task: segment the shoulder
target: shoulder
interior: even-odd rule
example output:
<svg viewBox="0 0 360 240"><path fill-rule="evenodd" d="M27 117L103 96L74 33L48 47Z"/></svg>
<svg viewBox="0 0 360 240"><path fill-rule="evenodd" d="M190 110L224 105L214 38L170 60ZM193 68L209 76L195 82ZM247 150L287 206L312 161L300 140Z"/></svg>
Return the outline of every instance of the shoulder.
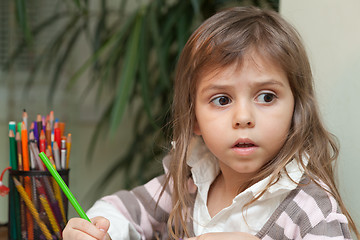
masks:
<svg viewBox="0 0 360 240"><path fill-rule="evenodd" d="M290 193L280 205L263 229L261 234L270 236L272 233L278 236L271 237L274 239L282 239L285 237L292 239L303 239L307 238L312 239L320 239L325 236L330 237L341 237L338 239L351 239L346 217L342 213L336 200L332 195L325 190L326 186L321 183L318 184L306 178L300 182L297 188L290 192ZM282 238L277 234L281 234Z"/></svg>
<svg viewBox="0 0 360 240"><path fill-rule="evenodd" d="M303 217L307 216L313 225L332 214L337 213L341 213L339 209L338 205L334 197L328 192L324 189L327 189L326 185L320 183L316 183L307 179L300 182L298 187L288 196L291 200L287 208L295 208L302 213L298 216Z"/></svg>

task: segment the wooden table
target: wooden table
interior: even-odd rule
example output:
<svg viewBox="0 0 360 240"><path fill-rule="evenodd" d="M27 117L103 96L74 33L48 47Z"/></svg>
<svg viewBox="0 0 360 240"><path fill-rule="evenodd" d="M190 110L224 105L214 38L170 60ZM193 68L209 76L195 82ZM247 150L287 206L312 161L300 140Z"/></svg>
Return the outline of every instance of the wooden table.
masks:
<svg viewBox="0 0 360 240"><path fill-rule="evenodd" d="M6 226L1 226L0 229L0 240L7 240L8 238L8 230Z"/></svg>

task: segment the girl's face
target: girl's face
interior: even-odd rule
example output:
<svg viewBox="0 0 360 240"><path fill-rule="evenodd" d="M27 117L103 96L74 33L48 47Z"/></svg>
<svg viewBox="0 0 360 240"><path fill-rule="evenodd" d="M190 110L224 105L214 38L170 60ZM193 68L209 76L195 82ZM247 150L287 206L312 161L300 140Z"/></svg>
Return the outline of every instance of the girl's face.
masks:
<svg viewBox="0 0 360 240"><path fill-rule="evenodd" d="M222 70L216 74L209 74L201 77L198 81L195 106L196 122L194 128L195 134L202 136L208 148L218 159L222 173L240 179L253 176L267 162L276 156L286 140L291 123L294 107L294 98L286 74L280 68L256 54L248 54L240 67L235 64Z"/></svg>

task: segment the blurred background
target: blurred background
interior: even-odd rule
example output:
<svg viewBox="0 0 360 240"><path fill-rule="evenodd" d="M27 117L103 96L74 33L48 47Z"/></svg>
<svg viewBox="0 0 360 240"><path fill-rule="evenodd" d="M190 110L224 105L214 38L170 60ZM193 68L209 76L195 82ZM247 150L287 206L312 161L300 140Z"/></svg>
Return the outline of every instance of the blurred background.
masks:
<svg viewBox="0 0 360 240"><path fill-rule="evenodd" d="M304 40L312 65L320 108L327 127L338 137L341 145L338 176L341 193L355 221L360 225L360 194L358 190L360 163L358 159L360 109L357 102L357 95L360 90L360 32L355 29L360 21L360 2L356 0L325 0L235 1L217 0L207 1L155 0L151 1L79 0L46 0L16 1L0 0L0 137L0 151L3 156L0 162L0 171L9 165L8 121L21 121L21 114L25 108L31 120L35 120L37 114L47 115L53 109L56 118L66 123L65 133L72 133L72 147L70 161L70 188L84 209L88 209L97 198L123 188L131 188L142 183L162 172L161 159L169 147L170 132L167 123L169 119L174 69L178 55L190 34L203 20L222 8L237 5L253 5L278 11L297 28ZM0 224L8 221L8 197L0 197ZM77 216L76 212L69 206L69 217ZM4 181L7 186L7 174Z"/></svg>

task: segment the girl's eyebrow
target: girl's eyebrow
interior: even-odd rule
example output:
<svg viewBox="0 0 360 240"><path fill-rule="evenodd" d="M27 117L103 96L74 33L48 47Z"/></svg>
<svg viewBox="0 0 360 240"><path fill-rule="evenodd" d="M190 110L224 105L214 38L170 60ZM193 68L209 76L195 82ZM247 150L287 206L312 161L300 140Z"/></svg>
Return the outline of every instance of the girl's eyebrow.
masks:
<svg viewBox="0 0 360 240"><path fill-rule="evenodd" d="M210 91L224 91L233 88L233 86L232 85L222 84L210 84L205 87L201 89L200 93L203 94ZM251 84L252 87L262 87L275 85L276 86L283 87L285 86L283 82L273 79L269 79L271 80L259 81L255 81L252 83Z"/></svg>
<svg viewBox="0 0 360 240"><path fill-rule="evenodd" d="M215 84L210 84L205 87L201 89L200 93L203 94L207 92L218 91L224 91L229 89L233 87L229 85Z"/></svg>
<svg viewBox="0 0 360 240"><path fill-rule="evenodd" d="M271 80L260 81L256 81L250 85L253 85L257 87L261 87L271 85L277 85L281 87L284 87L285 86L283 82L273 79L269 79Z"/></svg>

